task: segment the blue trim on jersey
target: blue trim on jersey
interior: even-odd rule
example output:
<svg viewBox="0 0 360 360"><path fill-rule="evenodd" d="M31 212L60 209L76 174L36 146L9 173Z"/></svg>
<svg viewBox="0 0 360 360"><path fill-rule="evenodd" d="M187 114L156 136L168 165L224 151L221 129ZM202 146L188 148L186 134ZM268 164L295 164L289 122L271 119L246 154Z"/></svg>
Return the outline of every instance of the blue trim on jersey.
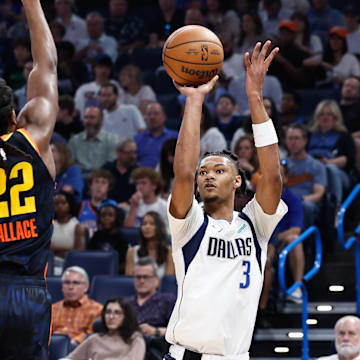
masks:
<svg viewBox="0 0 360 360"><path fill-rule="evenodd" d="M255 229L251 220L245 213L241 212L239 212L239 217L249 223L251 229L253 234L256 252L256 258L259 265L260 271L262 273L261 254L261 248L258 241L256 234Z"/></svg>
<svg viewBox="0 0 360 360"><path fill-rule="evenodd" d="M200 246L208 225L208 217L205 213L204 216L204 221L198 230L193 236L182 248L183 255L184 259L185 269L185 275L187 271L190 264L191 263L200 247Z"/></svg>

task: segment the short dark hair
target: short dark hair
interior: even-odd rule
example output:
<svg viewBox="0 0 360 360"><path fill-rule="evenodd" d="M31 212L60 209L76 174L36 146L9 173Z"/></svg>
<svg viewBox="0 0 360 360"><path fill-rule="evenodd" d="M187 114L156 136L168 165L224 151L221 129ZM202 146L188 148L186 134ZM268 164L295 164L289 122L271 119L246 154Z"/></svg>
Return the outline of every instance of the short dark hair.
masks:
<svg viewBox="0 0 360 360"><path fill-rule="evenodd" d="M293 123L289 125L287 131L287 133L289 129L296 129L301 131L303 137L307 139L309 138L309 131L307 127L303 124L297 123Z"/></svg>
<svg viewBox="0 0 360 360"><path fill-rule="evenodd" d="M89 179L89 185L91 185L93 180L96 178L104 178L108 180L109 182L109 190L112 188L115 182L115 180L113 175L110 171L105 169L99 168L100 169L96 169L92 170Z"/></svg>
<svg viewBox="0 0 360 360"><path fill-rule="evenodd" d="M139 167L132 171L131 176L131 177L135 182L139 180L144 178L148 178L152 184L156 185L155 195L156 194L157 195L161 192L163 185L163 181L160 174L150 167Z"/></svg>
<svg viewBox="0 0 360 360"><path fill-rule="evenodd" d="M54 197L54 198L57 196L64 196L69 205L69 211L72 216L76 217L78 214L78 205L75 200L74 196L70 193L66 191L62 190L55 192ZM57 219L56 213L55 215L55 219Z"/></svg>
<svg viewBox="0 0 360 360"><path fill-rule="evenodd" d="M213 152L206 152L201 159L202 160L208 157L213 156L217 156L224 157L231 161L234 166L237 173L237 174L241 176L241 186L235 192L236 195L240 194L245 193L246 189L246 181L245 172L239 167L238 160L238 156L233 153L230 151L223 149L225 150Z"/></svg>
<svg viewBox="0 0 360 360"><path fill-rule="evenodd" d="M59 106L60 109L64 109L68 110L69 114L72 114L74 111L75 107L75 103L73 97L69 95L61 95L58 100Z"/></svg>
<svg viewBox="0 0 360 360"><path fill-rule="evenodd" d="M111 87L115 95L118 95L119 93L119 91L117 87L114 83L110 82L106 82L108 83L103 84L100 89L99 92L100 93L103 88L106 88Z"/></svg>
<svg viewBox="0 0 360 360"><path fill-rule="evenodd" d="M237 105L236 104L236 102L233 96L227 93L226 93L222 95L218 98L218 99L216 104L220 103L219 102L222 98L226 98L230 100L233 106Z"/></svg>

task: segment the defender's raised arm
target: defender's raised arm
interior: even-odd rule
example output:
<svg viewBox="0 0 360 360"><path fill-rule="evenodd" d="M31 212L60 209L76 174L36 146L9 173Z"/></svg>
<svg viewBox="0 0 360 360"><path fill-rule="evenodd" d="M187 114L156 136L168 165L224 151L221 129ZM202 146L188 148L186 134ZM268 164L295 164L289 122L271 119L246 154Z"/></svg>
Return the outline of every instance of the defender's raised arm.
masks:
<svg viewBox="0 0 360 360"><path fill-rule="evenodd" d="M186 96L186 103L182 122L176 147L174 163L174 171L175 177L172 192L172 197L170 207L171 214L176 218L181 219L185 217L191 206L194 193L194 186L196 169L200 153L200 126L202 109L202 105L206 94L212 89L218 78L216 75L211 81L196 88L180 86L174 83L177 89Z"/></svg>
<svg viewBox="0 0 360 360"><path fill-rule="evenodd" d="M263 83L268 69L272 61L279 49L277 48L273 49L270 54L266 56L271 42L267 41L261 49L261 43L257 43L250 59L249 53L245 53L246 79L246 89L248 97L251 116L253 124L254 138L259 160L261 175L256 191L256 198L265 213L270 214L275 213L280 200L282 189L282 184L281 180L278 141L274 127L266 112L263 101L262 92Z"/></svg>

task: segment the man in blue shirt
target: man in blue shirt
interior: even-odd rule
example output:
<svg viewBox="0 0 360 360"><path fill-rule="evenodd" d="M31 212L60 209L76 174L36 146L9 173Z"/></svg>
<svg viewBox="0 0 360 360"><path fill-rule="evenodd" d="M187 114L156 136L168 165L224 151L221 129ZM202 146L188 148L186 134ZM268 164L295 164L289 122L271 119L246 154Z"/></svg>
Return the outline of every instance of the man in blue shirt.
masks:
<svg viewBox="0 0 360 360"><path fill-rule="evenodd" d="M141 166L156 168L157 165L160 159L160 154L163 143L167 140L173 138L177 138L179 132L165 128L166 115L162 106L159 102L150 102L146 108L145 116L146 120L147 128L144 132L134 136L134 139L137 145L138 153L138 161Z"/></svg>

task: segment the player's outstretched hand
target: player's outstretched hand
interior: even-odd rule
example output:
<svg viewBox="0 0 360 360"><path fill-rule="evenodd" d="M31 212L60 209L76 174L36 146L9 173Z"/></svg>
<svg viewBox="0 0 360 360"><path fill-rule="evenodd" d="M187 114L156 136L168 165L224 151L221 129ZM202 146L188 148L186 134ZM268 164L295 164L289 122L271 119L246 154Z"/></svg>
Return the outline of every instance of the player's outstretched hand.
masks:
<svg viewBox="0 0 360 360"><path fill-rule="evenodd" d="M187 97L195 96L199 96L205 97L205 95L211 91L219 77L217 74L216 76L206 83L197 87L185 86L180 85L173 81L174 85L180 93L181 93Z"/></svg>
<svg viewBox="0 0 360 360"><path fill-rule="evenodd" d="M257 43L254 49L250 60L250 55L247 51L245 54L246 80L246 91L248 96L253 95L261 95L262 91L263 82L269 67L272 61L279 50L276 46L267 57L266 55L270 46L271 42L269 39L262 47L260 42Z"/></svg>

